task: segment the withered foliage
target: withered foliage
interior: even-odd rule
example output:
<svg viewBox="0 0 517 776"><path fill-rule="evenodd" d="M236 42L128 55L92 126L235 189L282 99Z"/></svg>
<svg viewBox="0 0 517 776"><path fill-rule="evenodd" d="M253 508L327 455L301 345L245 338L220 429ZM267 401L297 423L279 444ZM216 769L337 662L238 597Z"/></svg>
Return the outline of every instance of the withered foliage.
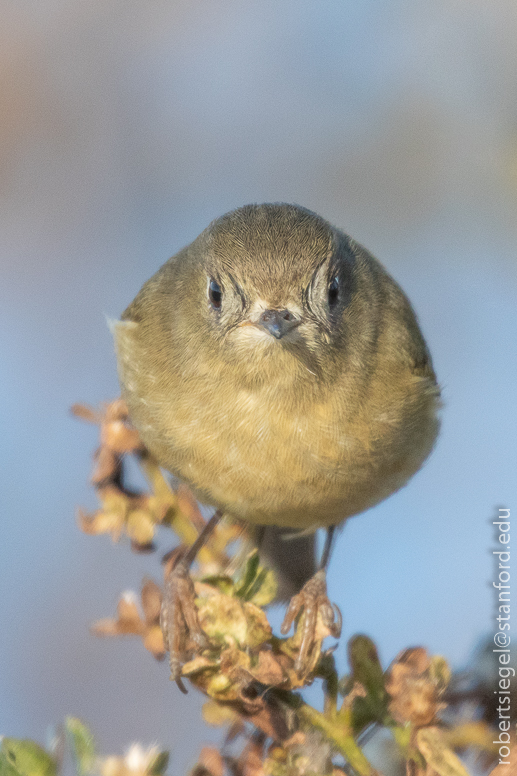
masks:
<svg viewBox="0 0 517 776"><path fill-rule="evenodd" d="M230 557L244 534L241 527L222 521L200 552L193 574L198 621L207 637L205 648L185 642L182 677L207 697L203 712L205 722L227 728L222 747L204 747L191 776L308 776L314 774L372 776L377 773L364 752L364 743L384 729L392 738L389 772L411 776L469 776L462 755L475 752L486 773L497 764L497 747L492 743L495 733L488 720L480 718L470 700L468 705L456 696L453 706L448 703L449 669L443 657L429 656L423 647L405 649L384 672L372 640L363 635L354 636L348 643L349 676L338 677L331 648L324 649L323 642L331 633L320 616L312 649L302 675L295 668L303 627L304 612L297 616L295 634L290 639L275 636L263 609L276 598L275 573L261 566L257 551L237 553L240 564ZM196 503L184 485L174 492L157 464L143 446L130 423L124 402L119 399L97 410L77 404L72 410L77 417L100 425L100 446L95 454L92 481L101 504L94 514L78 513L80 527L88 534L108 533L115 541L127 536L134 551L154 550L158 528L170 528L169 539L176 538L176 548L193 543L205 524ZM159 660L166 654L160 623L162 588L154 581L145 578L139 595L123 593L114 618L101 620L92 627L99 636L140 636L146 649ZM147 492L136 492L125 487L124 468L128 455L137 459L149 486ZM301 691L316 679L321 679L323 689L322 712L304 702ZM104 776L124 774L124 762L104 767ZM514 774L514 766L494 773ZM165 564L165 574L170 573L171 560Z"/></svg>

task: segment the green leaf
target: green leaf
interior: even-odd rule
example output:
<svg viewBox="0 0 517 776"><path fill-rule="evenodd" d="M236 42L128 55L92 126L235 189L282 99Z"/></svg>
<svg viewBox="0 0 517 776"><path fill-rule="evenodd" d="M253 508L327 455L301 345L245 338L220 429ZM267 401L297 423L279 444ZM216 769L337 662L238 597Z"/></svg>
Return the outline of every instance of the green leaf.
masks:
<svg viewBox="0 0 517 776"><path fill-rule="evenodd" d="M256 581L250 588L247 599L250 602L260 607L267 606L276 597L278 586L275 573L271 570L266 568L262 568L257 576Z"/></svg>
<svg viewBox="0 0 517 776"><path fill-rule="evenodd" d="M19 776L19 772L12 766L4 752L0 751L0 776Z"/></svg>
<svg viewBox="0 0 517 776"><path fill-rule="evenodd" d="M248 555L241 578L235 588L235 594L239 597L247 600L247 593L256 578L259 567L259 556L257 550L254 550Z"/></svg>
<svg viewBox="0 0 517 776"><path fill-rule="evenodd" d="M352 671L352 680L362 685L366 692L366 697L356 697L353 706L353 726L355 731L361 730L366 725L374 721L381 722L385 721L388 714L388 705L389 699L384 684L384 675L375 644L368 636L358 635L351 638L348 644L348 656Z"/></svg>
<svg viewBox="0 0 517 776"><path fill-rule="evenodd" d="M234 591L234 586L232 578L225 575L212 575L210 576L203 577L201 581L216 588L222 593L226 595L232 595Z"/></svg>
<svg viewBox="0 0 517 776"><path fill-rule="evenodd" d="M167 768L169 761L169 751L164 751L159 753L150 765L147 770L148 776L163 776Z"/></svg>
<svg viewBox="0 0 517 776"><path fill-rule="evenodd" d="M68 717L65 721L65 728L69 745L75 761L78 776L85 776L93 772L95 763L96 755L94 739L89 729L78 718Z"/></svg>
<svg viewBox="0 0 517 776"><path fill-rule="evenodd" d="M254 550L248 557L245 566L241 580L235 585L235 595L240 598L261 607L265 606L271 602L276 595L277 589L277 584L274 572L269 569L260 566L258 551Z"/></svg>
<svg viewBox="0 0 517 776"><path fill-rule="evenodd" d="M2 745L0 756L0 776L37 776L57 776L57 763L40 745L29 739L20 739L5 737L1 741Z"/></svg>

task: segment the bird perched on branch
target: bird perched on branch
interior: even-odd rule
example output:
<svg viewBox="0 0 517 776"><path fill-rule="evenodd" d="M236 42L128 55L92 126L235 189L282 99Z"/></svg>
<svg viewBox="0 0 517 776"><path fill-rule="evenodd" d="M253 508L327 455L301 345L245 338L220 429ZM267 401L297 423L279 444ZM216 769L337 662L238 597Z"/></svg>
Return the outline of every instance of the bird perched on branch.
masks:
<svg viewBox="0 0 517 776"><path fill-rule="evenodd" d="M215 220L193 242L166 262L141 290L114 327L120 381L131 418L147 447L163 466L189 485L199 500L246 524L309 532L324 527L331 538L334 526L380 502L403 486L429 455L438 431L439 394L431 358L408 299L379 262L349 236L309 210L285 203L244 206ZM318 608L335 636L340 629L326 595L325 571L330 549L330 537L318 572L293 599L283 624L285 632L302 606L306 609L306 629L297 665L300 672L307 657ZM185 586L172 584L164 600L163 625L170 652L173 678L179 678L182 656L175 653L171 612L190 605ZM176 574L186 579L192 552Z"/></svg>

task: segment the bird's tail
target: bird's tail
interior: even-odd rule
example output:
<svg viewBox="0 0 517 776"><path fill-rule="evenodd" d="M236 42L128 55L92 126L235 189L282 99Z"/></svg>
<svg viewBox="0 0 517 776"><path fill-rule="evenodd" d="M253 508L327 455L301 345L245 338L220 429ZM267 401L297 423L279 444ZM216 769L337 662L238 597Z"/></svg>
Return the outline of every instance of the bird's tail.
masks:
<svg viewBox="0 0 517 776"><path fill-rule="evenodd" d="M281 601L287 600L300 591L305 582L313 576L316 570L315 555L315 533L302 533L274 526L267 526L264 531L260 543L259 552L264 564L270 566L275 569L278 583L278 591L276 600Z"/></svg>

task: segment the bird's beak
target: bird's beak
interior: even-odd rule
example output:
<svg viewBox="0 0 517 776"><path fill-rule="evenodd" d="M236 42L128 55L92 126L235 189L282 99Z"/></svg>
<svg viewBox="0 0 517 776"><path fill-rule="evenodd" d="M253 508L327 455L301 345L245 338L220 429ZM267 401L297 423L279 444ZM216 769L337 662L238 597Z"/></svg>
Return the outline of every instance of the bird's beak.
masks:
<svg viewBox="0 0 517 776"><path fill-rule="evenodd" d="M263 312L256 324L257 325L264 328L273 336L277 339L281 338L301 323L301 320L287 309L277 310L279 309L268 309Z"/></svg>

